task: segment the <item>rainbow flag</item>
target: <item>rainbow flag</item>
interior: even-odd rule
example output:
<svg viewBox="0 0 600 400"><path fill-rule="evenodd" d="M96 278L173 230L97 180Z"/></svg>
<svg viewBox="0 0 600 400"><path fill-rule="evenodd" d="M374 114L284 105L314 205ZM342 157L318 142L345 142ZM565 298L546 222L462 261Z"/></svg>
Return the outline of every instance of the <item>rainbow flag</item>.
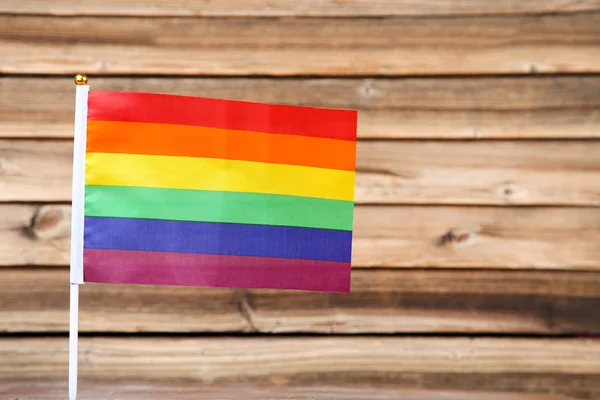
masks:
<svg viewBox="0 0 600 400"><path fill-rule="evenodd" d="M254 288L272 288L348 292L350 287L356 146L357 113L353 111L290 106L145 93L90 91L88 99L85 182L83 268L85 282Z"/></svg>

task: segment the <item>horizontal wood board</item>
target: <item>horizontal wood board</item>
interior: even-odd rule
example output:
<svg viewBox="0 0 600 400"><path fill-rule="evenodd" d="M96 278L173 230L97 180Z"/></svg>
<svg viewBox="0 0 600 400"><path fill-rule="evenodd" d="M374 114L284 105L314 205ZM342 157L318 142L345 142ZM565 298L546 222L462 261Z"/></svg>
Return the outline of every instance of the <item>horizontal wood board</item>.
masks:
<svg viewBox="0 0 600 400"><path fill-rule="evenodd" d="M375 78L356 79L273 78L151 78L137 77L109 78L90 75L91 90L139 91L296 105L351 109L358 110L358 134L360 138L421 139L450 139L509 138L513 139L544 138L572 139L600 137L600 76L508 77L420 78L399 79ZM0 137L25 138L69 138L73 136L74 90L72 76L58 77L23 77L7 76L0 78Z"/></svg>
<svg viewBox="0 0 600 400"><path fill-rule="evenodd" d="M96 338L82 337L80 341L80 362L79 375L82 380L121 382L145 381L154 383L188 381L206 384L263 384L376 385L383 388L391 386L418 389L544 393L584 399L597 398L600 394L600 341L585 339L415 338L386 337L230 338L170 338L166 337ZM63 379L67 375L68 343L65 337L25 340L5 338L0 340L0 375L6 380L23 379Z"/></svg>
<svg viewBox="0 0 600 400"><path fill-rule="evenodd" d="M80 15L123 15L146 16L321 16L380 16L403 15L417 16L446 15L526 14L583 12L600 10L600 3L596 0L586 0L574 2L566 2L562 0L529 0L525 1L513 0L504 1L484 0L471 1L437 0L356 0L350 1L328 0L303 0L290 2L286 0L223 0L216 2L200 2L192 0L172 0L168 2L156 0L142 2L135 0L88 0L75 2L71 0L54 0L50 2L42 0L4 0L0 5L0 12L19 14Z"/></svg>
<svg viewBox="0 0 600 400"><path fill-rule="evenodd" d="M239 75L302 76L326 75L345 76L385 76L462 74L600 73L600 13L570 14L438 17L422 18L401 17L371 18L212 18L72 17L0 15L0 54L4 54L0 74L73 74L83 72L88 74L175 75Z"/></svg>
<svg viewBox="0 0 600 400"><path fill-rule="evenodd" d="M599 268L600 252L600 214L597 208L549 207L519 207L503 208L497 207L423 206L357 206L355 214L353 252L353 265L359 267L387 267L478 268L595 270ZM67 266L69 258L70 206L5 204L0 206L0 266L23 266L28 265Z"/></svg>
<svg viewBox="0 0 600 400"><path fill-rule="evenodd" d="M600 334L600 274L583 272L398 270L380 271L354 270L352 277L352 288L350 294L338 294L295 291L219 289L212 288L129 285L85 284L80 290L80 332L106 332L155 333L184 332L188 333L225 332L356 334L382 333L535 334ZM67 270L0 269L0 332L8 333L25 332L68 332L69 314L69 279Z"/></svg>
<svg viewBox="0 0 600 400"><path fill-rule="evenodd" d="M357 148L357 170L355 190L355 201L360 204L451 204L474 205L571 205L600 206L600 141L502 141L486 142L468 141L448 142L426 141L385 141L359 141ZM0 201L38 202L71 201L72 141L0 140Z"/></svg>
<svg viewBox="0 0 600 400"><path fill-rule="evenodd" d="M399 388L381 388L374 385L367 387L359 387L351 385L343 386L296 386L271 384L259 386L255 385L208 385L189 383L172 384L139 382L140 383L113 383L85 381L79 383L79 396L87 400L104 400L111 397L126 400L212 400L216 399L243 400L374 400L498 400L499 396L504 400L567 400L567 396L527 393L459 391L453 390L419 390ZM35 400L64 397L68 387L64 382L59 381L35 382L26 381L16 382L0 381L0 397L10 400Z"/></svg>

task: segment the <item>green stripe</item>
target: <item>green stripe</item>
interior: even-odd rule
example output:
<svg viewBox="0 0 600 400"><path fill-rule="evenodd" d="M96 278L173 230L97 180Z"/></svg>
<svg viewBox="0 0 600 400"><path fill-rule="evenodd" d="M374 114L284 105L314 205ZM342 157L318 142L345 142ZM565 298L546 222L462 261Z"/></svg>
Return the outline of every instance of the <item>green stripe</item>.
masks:
<svg viewBox="0 0 600 400"><path fill-rule="evenodd" d="M354 202L347 201L267 194L151 188L139 187L116 186L85 185L85 216L96 217L115 217L204 222L236 223L304 227L352 231Z"/></svg>

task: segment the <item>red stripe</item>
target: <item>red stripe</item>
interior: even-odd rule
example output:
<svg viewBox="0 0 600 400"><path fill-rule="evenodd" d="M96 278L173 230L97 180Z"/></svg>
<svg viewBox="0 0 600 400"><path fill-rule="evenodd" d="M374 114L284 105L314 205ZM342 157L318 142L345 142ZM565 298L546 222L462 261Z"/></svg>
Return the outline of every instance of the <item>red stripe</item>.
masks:
<svg viewBox="0 0 600 400"><path fill-rule="evenodd" d="M356 111L268 104L172 95L146 93L90 91L88 103L88 120L137 122L202 126L215 128L318 137L352 141L356 141L357 117Z"/></svg>
<svg viewBox="0 0 600 400"><path fill-rule="evenodd" d="M305 290L329 292L350 292L351 263L313 261L309 260L211 255L137 251L84 249L84 282L135 284L248 288L264 288Z"/></svg>

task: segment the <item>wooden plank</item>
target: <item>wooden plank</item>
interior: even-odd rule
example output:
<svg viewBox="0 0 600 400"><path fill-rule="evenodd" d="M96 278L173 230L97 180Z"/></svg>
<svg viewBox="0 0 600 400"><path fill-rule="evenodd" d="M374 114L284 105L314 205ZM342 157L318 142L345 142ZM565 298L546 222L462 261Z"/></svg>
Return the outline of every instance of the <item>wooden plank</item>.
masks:
<svg viewBox="0 0 600 400"><path fill-rule="evenodd" d="M375 398L379 400L498 400L500 395L503 400L568 400L565 396L557 395L522 393L496 392L420 390L397 388L363 387L345 386L290 386L270 385L266 386L240 385L201 385L190 383L169 384L161 383L128 383L83 381L79 386L79 396L88 400L104 400L111 397L126 400L166 400L170 399L185 400L211 400L216 399L241 400L340 400L371 400ZM0 397L12 400L38 400L42 398L61 398L67 391L67 385L64 380L43 382L35 381L16 382L0 381Z"/></svg>
<svg viewBox="0 0 600 400"><path fill-rule="evenodd" d="M362 204L457 204L480 205L600 205L600 180L596 179L600 168L600 141L532 141L456 142L416 141L360 141L357 150L356 202ZM71 201L72 142L64 141L0 140L0 167L4 171L0 176L0 201Z"/></svg>
<svg viewBox="0 0 600 400"><path fill-rule="evenodd" d="M526 205L600 205L600 179L596 179L600 170L600 141L539 142L507 141L503 142L370 141L359 143L357 150L357 170L355 196L358 203L381 204L411 204Z"/></svg>
<svg viewBox="0 0 600 400"><path fill-rule="evenodd" d="M191 333L214 332L309 333L362 334L386 333L561 334L600 334L600 273L525 271L464 271L418 270L376 271L354 270L351 294L339 294L267 290L244 290L182 287L86 284L80 288L80 332L182 332ZM68 270L0 270L0 332L68 332Z"/></svg>
<svg viewBox="0 0 600 400"><path fill-rule="evenodd" d="M59 201L70 201L71 197L72 175L72 165L73 145L72 141L20 141L0 140L0 196L0 201L35 201L47 196L50 200ZM32 195L34 191L38 192L41 196Z"/></svg>
<svg viewBox="0 0 600 400"><path fill-rule="evenodd" d="M596 269L600 255L600 244L597 239L600 232L600 215L595 208L545 208L541 207L523 208L473 207L388 207L366 206L357 209L355 220L355 239L353 249L353 261L355 265L370 267L449 267L474 268L481 267L506 268L551 268Z"/></svg>
<svg viewBox="0 0 600 400"><path fill-rule="evenodd" d="M174 0L167 2L157 0L142 2L135 0L90 0L73 2L73 0L54 0L50 3L43 0L4 0L0 5L0 13L61 15L65 16L80 15L118 15L141 16L345 16L383 16L404 15L409 16L513 14L565 13L599 11L600 3L596 0L586 0L574 2L566 2L562 0L529 0L525 2L518 0L502 1L484 0L474 1L428 0L415 2L410 0L362 0L346 1L324 0L307 0L291 2L284 0L223 0L216 2L200 2L192 0Z"/></svg>
<svg viewBox="0 0 600 400"><path fill-rule="evenodd" d="M355 213L353 260L355 266L368 267L506 268L596 270L600 265L600 244L597 239L600 234L600 214L597 208L547 207L526 207L520 208L439 206L358 206ZM61 266L67 265L68 261L70 211L68 206L43 206L6 204L0 206L0 266L36 265Z"/></svg>
<svg viewBox="0 0 600 400"><path fill-rule="evenodd" d="M22 265L69 265L70 227L71 209L67 206L53 206L40 208L32 205L13 205L9 206L0 206L0 265L9 265L13 264Z"/></svg>
<svg viewBox="0 0 600 400"><path fill-rule="evenodd" d="M100 78L91 76L90 81L92 90L108 90L153 92L299 105L355 109L359 111L359 138L436 138L440 139L473 138L600 138L600 76L462 78L359 79L235 78L224 79L206 78ZM74 90L71 78L0 77L0 137L69 138L73 136Z"/></svg>
<svg viewBox="0 0 600 400"><path fill-rule="evenodd" d="M587 73L600 71L600 13L532 16L514 15L491 17L460 17L426 18L394 17L375 20L371 18L340 19L336 18L166 18L104 17L0 16L0 54L4 55L0 70L4 74L73 74L83 71L89 74L258 75L288 76L293 75L381 76L400 75L563 73Z"/></svg>
<svg viewBox="0 0 600 400"><path fill-rule="evenodd" d="M154 383L180 381L191 381L200 384L250 383L255 384L283 383L291 385L354 385L369 384L380 387L392 386L419 389L514 392L559 394L585 399L598 398L600 394L600 341L580 339L543 339L368 337L304 337L176 338L162 337L100 338L82 337L80 343L80 361L79 376L84 380L127 382L145 381ZM68 343L65 338L34 339L6 338L0 340L0 375L5 380L62 379L66 376Z"/></svg>

